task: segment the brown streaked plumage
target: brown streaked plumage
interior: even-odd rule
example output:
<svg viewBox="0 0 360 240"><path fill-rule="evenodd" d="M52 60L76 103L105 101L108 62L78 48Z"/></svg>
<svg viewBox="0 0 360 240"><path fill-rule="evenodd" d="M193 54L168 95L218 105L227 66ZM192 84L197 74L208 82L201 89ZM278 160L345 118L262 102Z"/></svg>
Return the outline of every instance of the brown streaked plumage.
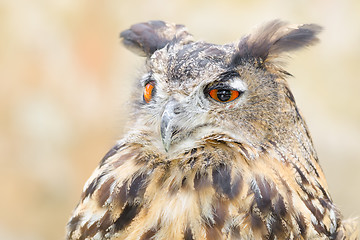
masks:
<svg viewBox="0 0 360 240"><path fill-rule="evenodd" d="M357 222L350 220L345 221L331 199L325 178L319 163L308 129L285 79L289 74L280 67L281 58L288 53L316 43L320 27L314 24L291 26L277 19L266 24L254 33L244 37L239 42L223 45L217 45L193 40L184 26L158 21L137 24L120 34L125 46L142 56L146 57L146 70L133 96L133 117L129 131L106 155L85 185L79 204L75 209L67 227L67 239L235 239L357 239Z"/></svg>

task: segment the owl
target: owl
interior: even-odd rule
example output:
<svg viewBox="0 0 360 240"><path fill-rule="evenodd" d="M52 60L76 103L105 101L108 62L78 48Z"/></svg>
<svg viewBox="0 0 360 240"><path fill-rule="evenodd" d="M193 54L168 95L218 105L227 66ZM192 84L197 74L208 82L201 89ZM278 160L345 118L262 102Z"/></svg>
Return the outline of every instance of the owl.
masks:
<svg viewBox="0 0 360 240"><path fill-rule="evenodd" d="M291 25L279 20L274 20L259 27L252 33L232 43L220 45L195 40L184 26L160 21L135 24L129 29L122 32L120 36L125 47L145 58L144 74L138 78L136 88L131 99L132 109L128 132L105 156L84 186L80 200L67 225L67 239L124 239L129 240L204 239L211 240L234 239L357 239L356 220L345 221L331 199L325 177L318 160L308 128L285 79L291 75L283 69L282 64L288 53L317 43L321 27L315 24Z"/></svg>

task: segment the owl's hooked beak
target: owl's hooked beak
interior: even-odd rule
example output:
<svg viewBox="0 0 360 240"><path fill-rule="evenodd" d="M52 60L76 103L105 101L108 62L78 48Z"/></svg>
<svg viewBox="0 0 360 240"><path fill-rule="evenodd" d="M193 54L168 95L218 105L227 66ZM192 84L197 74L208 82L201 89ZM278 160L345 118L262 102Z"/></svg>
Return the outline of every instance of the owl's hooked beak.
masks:
<svg viewBox="0 0 360 240"><path fill-rule="evenodd" d="M169 149L172 142L172 138L173 136L176 132L177 127L174 123L174 118L179 112L175 109L178 104L175 99L171 99L166 105L162 115L161 118L160 130L161 134L162 142L165 150L167 153Z"/></svg>

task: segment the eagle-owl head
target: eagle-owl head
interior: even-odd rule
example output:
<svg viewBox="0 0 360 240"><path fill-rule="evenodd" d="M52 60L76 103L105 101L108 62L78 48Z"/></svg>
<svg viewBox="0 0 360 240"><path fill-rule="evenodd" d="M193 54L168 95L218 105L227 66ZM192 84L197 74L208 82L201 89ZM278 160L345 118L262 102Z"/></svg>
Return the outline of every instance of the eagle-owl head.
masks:
<svg viewBox="0 0 360 240"><path fill-rule="evenodd" d="M135 103L132 126L135 131L141 131L161 151L170 153L185 149L212 138L224 138L246 143L251 146L259 147L266 142L280 142L286 145L301 126L306 128L285 79L288 73L281 68L281 61L287 53L313 44L318 41L316 36L322 28L314 24L292 26L278 20L274 20L258 28L255 32L244 37L239 41L223 45L212 44L201 41L195 41L184 26L158 21L153 21L134 25L129 29L121 33L121 37L125 46L139 55L146 57L146 72L139 81L139 86L141 90L137 90L134 95Z"/></svg>

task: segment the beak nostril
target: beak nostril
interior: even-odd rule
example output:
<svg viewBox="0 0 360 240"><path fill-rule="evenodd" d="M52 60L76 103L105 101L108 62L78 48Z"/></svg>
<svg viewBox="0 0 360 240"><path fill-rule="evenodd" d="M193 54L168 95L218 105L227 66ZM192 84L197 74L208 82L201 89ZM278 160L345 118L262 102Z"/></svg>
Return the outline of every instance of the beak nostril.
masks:
<svg viewBox="0 0 360 240"><path fill-rule="evenodd" d="M181 110L180 106L175 106L173 110L174 114L178 114L182 111Z"/></svg>

